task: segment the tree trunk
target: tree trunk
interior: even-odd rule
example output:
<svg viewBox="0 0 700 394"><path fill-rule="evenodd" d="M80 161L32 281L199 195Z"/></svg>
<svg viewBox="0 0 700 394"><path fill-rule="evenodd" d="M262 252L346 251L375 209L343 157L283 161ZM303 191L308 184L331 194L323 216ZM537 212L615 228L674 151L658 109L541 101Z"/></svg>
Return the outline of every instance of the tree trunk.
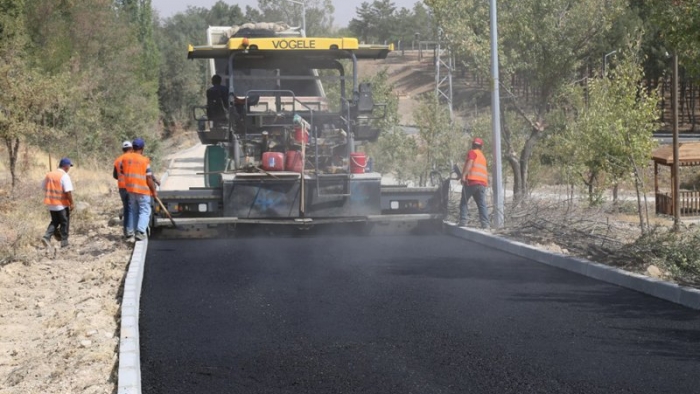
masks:
<svg viewBox="0 0 700 394"><path fill-rule="evenodd" d="M637 196L638 214L641 233L643 236L645 233L645 226L643 213L642 208L642 204L640 190L640 185L639 178L636 174L635 177L635 187Z"/></svg>
<svg viewBox="0 0 700 394"><path fill-rule="evenodd" d="M533 128L529 137L526 141L521 153L519 161L520 165L520 173L521 181L519 189L519 194L522 196L526 196L529 190L529 181L528 177L529 169L529 163L539 136L540 130L535 128Z"/></svg>
<svg viewBox="0 0 700 394"><path fill-rule="evenodd" d="M5 138L6 146L8 150L9 162L10 171L11 175L11 185L13 192L17 182L16 165L18 158L19 152L20 142L19 138Z"/></svg>
<svg viewBox="0 0 700 394"><path fill-rule="evenodd" d="M597 178L597 174L595 171L591 171L588 175L588 177L583 180L588 189L588 195L589 205L592 205L594 201L594 188L595 182Z"/></svg>
<svg viewBox="0 0 700 394"><path fill-rule="evenodd" d="M690 116L691 129L690 131L694 132L696 127L696 88L692 81L689 84L690 98L689 96L690 104L689 102L690 112L689 110Z"/></svg>
<svg viewBox="0 0 700 394"><path fill-rule="evenodd" d="M522 187L521 189L522 182L520 166L520 163L517 159L512 153L507 156L507 160L511 167L513 174L513 202L516 207L522 200L523 196L521 193Z"/></svg>
<svg viewBox="0 0 700 394"><path fill-rule="evenodd" d="M648 222L645 224L642 202L642 197L641 193L643 188L643 179L641 178L639 169L633 159L630 159L634 169L635 187L636 194L637 198L638 212L639 221L641 233L643 236L646 232L646 229Z"/></svg>

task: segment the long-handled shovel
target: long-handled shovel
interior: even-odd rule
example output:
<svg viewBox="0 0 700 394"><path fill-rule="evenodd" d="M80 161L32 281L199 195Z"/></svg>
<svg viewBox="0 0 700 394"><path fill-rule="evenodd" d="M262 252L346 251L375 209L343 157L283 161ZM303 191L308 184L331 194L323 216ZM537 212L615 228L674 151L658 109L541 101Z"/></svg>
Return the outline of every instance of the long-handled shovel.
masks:
<svg viewBox="0 0 700 394"><path fill-rule="evenodd" d="M154 196L159 205L171 222L174 228L176 229L178 228L174 220L169 212L160 199L156 196Z"/></svg>

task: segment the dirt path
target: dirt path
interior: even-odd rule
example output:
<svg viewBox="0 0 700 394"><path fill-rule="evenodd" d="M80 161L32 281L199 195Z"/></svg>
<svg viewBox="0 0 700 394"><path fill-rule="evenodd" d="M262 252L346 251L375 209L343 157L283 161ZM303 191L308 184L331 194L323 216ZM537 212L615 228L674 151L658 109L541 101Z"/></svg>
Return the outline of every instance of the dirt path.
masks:
<svg viewBox="0 0 700 394"><path fill-rule="evenodd" d="M82 234L75 230L69 249L59 249L54 253L44 250L37 241L37 259L28 263L14 262L0 268L0 394L18 393L111 393L115 391L120 303L120 290L132 248L119 239L120 226L107 226L108 219L104 217L101 225ZM77 212L75 222L79 221L81 215Z"/></svg>

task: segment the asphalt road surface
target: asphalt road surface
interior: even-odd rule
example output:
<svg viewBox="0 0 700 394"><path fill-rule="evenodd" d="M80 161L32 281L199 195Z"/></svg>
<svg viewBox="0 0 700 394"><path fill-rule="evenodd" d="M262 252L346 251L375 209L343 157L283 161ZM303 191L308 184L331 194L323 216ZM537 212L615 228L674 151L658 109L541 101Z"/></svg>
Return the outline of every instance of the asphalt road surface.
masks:
<svg viewBox="0 0 700 394"><path fill-rule="evenodd" d="M165 393L398 393L402 394L461 393L700 393L700 313L655 298L506 254L477 244L444 235L431 236L271 238L212 240L150 240L141 301L140 331L143 393Z"/></svg>

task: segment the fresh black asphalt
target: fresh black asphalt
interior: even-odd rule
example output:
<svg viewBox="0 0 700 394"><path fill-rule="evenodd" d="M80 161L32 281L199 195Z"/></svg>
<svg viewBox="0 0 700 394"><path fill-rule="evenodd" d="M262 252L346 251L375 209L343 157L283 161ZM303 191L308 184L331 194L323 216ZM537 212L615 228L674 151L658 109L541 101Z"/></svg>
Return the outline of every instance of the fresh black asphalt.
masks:
<svg viewBox="0 0 700 394"><path fill-rule="evenodd" d="M700 313L655 298L533 262L446 235L423 236L270 238L250 238L207 240L150 240L141 299L140 330L142 389L144 394L209 393L395 393L399 394L466 393L700 393Z"/></svg>

